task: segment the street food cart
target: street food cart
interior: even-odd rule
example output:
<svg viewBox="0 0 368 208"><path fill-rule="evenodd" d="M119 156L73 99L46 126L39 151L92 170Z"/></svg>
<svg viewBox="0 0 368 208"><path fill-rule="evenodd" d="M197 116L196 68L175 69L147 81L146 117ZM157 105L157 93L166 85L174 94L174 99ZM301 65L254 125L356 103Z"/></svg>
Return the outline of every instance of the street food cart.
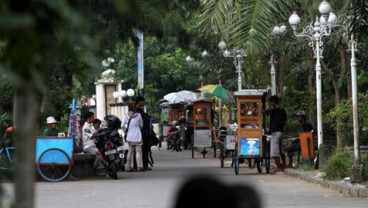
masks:
<svg viewBox="0 0 368 208"><path fill-rule="evenodd" d="M176 103L174 104L169 104L169 123L171 124L174 120L178 121L180 117L184 116L185 118L186 114L185 103Z"/></svg>
<svg viewBox="0 0 368 208"><path fill-rule="evenodd" d="M167 102L162 102L160 103L161 113L160 130L160 140L161 142L167 139L167 134L171 124L170 125L169 118L169 103Z"/></svg>
<svg viewBox="0 0 368 208"><path fill-rule="evenodd" d="M265 117L263 113L265 108L265 103L267 92L267 90L242 90L234 93L237 98L237 118L238 116L237 143L235 149L234 159L235 167L235 173L238 174L239 170L240 163L244 161L244 159L249 159L249 166L254 159L254 164L257 165L257 169L260 174L262 171L263 162L265 161L266 172L269 173L270 166L269 145L267 141L267 136L264 134L265 130Z"/></svg>
<svg viewBox="0 0 368 208"><path fill-rule="evenodd" d="M212 145L212 121L213 123L212 106L213 100L208 98L200 98L200 99L193 101L193 110L194 130L194 134L192 144L192 158L194 158L194 148L203 148L203 149L202 153L204 158L207 152L205 147L211 147Z"/></svg>

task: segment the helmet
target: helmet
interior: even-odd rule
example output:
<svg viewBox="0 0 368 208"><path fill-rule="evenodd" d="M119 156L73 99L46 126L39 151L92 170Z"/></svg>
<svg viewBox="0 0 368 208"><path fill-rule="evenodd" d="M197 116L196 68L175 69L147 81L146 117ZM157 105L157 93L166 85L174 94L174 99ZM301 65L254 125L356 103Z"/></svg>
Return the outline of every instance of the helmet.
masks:
<svg viewBox="0 0 368 208"><path fill-rule="evenodd" d="M111 128L115 130L119 129L121 126L121 121L117 116L111 115L107 115L109 116L106 116L104 120L108 123L107 124L108 128Z"/></svg>
<svg viewBox="0 0 368 208"><path fill-rule="evenodd" d="M178 122L180 123L178 124L183 124L187 122L186 118L183 116L181 116Z"/></svg>
<svg viewBox="0 0 368 208"><path fill-rule="evenodd" d="M173 121L172 122L172 126L176 126L178 122L175 120Z"/></svg>
<svg viewBox="0 0 368 208"><path fill-rule="evenodd" d="M305 112L306 111L300 110L296 112L295 115L298 116L306 116Z"/></svg>

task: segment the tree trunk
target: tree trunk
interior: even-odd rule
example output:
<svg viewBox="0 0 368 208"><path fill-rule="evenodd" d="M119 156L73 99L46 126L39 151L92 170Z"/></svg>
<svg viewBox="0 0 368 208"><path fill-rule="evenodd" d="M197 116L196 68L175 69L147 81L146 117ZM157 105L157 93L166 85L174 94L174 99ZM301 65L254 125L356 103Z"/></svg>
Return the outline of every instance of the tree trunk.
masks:
<svg viewBox="0 0 368 208"><path fill-rule="evenodd" d="M331 68L328 67L326 63L322 60L321 63L323 69L330 78L332 80L332 84L334 89L335 101L335 107L339 106L339 105L341 101L341 96L339 88L338 82L334 73ZM336 122L337 122L336 135L337 149L341 149L343 146L343 139L341 129L342 122L340 117L341 116L337 115Z"/></svg>
<svg viewBox="0 0 368 208"><path fill-rule="evenodd" d="M337 149L342 149L344 145L343 142L342 130L341 128L343 124L343 122L341 119L341 118L340 114L337 114L336 119L336 137L337 145L336 143ZM335 107L338 107L341 101L340 93L338 85L336 81L337 80L333 80L332 79L333 83L335 98Z"/></svg>
<svg viewBox="0 0 368 208"><path fill-rule="evenodd" d="M34 208L34 194L35 166L35 140L34 142L35 135L37 110L39 110L39 106L36 98L36 94L32 85L29 87L25 87L23 91L19 89L16 93L14 100L14 123L16 127L15 143L16 149L17 147L16 156L17 160L15 164L15 201L13 207L18 208Z"/></svg>

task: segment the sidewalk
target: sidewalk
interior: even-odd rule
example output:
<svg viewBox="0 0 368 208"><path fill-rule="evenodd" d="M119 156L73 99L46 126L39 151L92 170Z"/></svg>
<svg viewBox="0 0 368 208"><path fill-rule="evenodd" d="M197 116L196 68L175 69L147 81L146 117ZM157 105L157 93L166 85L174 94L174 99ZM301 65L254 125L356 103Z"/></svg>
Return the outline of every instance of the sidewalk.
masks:
<svg viewBox="0 0 368 208"><path fill-rule="evenodd" d="M304 170L292 169L289 168L284 171L286 175L299 178L300 179L320 185L320 186L334 190L346 196L357 197L368 197L368 180L360 184L352 183L348 181L340 180L339 181L335 180L325 180L323 174L317 170L303 171ZM206 154L206 158L214 158L213 148L207 149L208 153ZM199 150L195 150L195 157L203 157ZM218 151L217 155L218 157L219 153Z"/></svg>
<svg viewBox="0 0 368 208"><path fill-rule="evenodd" d="M285 169L285 173L290 176L296 177L303 180L317 184L321 185L321 186L335 190L345 195L345 196L360 197L368 197L368 186L367 188L368 183L356 184L352 183L348 181L340 180L342 181L335 181L325 180L322 173L316 170L310 171L303 171L295 169Z"/></svg>

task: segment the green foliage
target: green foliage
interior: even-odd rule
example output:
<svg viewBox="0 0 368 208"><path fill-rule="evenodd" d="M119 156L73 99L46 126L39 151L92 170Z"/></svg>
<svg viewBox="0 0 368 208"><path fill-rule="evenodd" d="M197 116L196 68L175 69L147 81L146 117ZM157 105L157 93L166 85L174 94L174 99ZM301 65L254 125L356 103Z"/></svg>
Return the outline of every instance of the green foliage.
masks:
<svg viewBox="0 0 368 208"><path fill-rule="evenodd" d="M338 179L342 179L350 176L352 166L354 162L354 158L352 153L345 151L339 150L341 151L336 151L329 159L325 165L322 168L326 175L326 178L334 180Z"/></svg>
<svg viewBox="0 0 368 208"><path fill-rule="evenodd" d="M0 109L0 138L5 132L5 128L10 124L8 123L12 120L13 98L14 93L15 89L13 85L5 75L0 75L0 92L1 96Z"/></svg>
<svg viewBox="0 0 368 208"><path fill-rule="evenodd" d="M57 129L58 128L60 132L66 132L68 131L69 123L70 113L65 113L60 119L60 121L58 123Z"/></svg>
<svg viewBox="0 0 368 208"><path fill-rule="evenodd" d="M326 124L330 125L335 129L339 126L342 130L343 136L343 140L346 145L353 145L353 133L352 110L352 105L350 99L343 99L340 104L340 105L332 109L327 115L325 119ZM368 93L360 93L358 96L358 112L359 132L360 144L367 145L368 143L367 139L368 135L368 123L367 119L368 114L368 110L366 107L368 104ZM337 115L340 115L341 122L336 122Z"/></svg>
<svg viewBox="0 0 368 208"><path fill-rule="evenodd" d="M295 119L290 117L290 118L287 123L287 124L284 129L284 136L287 137L291 137L298 136L300 131L302 131L301 124Z"/></svg>
<svg viewBox="0 0 368 208"><path fill-rule="evenodd" d="M341 179L345 177L349 177L351 173L352 167L354 163L354 157L353 153L345 150L339 150L335 152L334 152L325 165L322 169L326 174L326 179L336 180ZM363 180L368 180L368 155L366 154L361 154L361 163L363 167Z"/></svg>
<svg viewBox="0 0 368 208"><path fill-rule="evenodd" d="M262 54L270 37L270 30L277 19L286 19L290 12L289 9L294 5L294 1L291 0L285 1L253 0L239 1L226 0L222 1L201 1L201 12L198 23L199 29L206 34L216 34L226 40L230 41L231 45L235 46L238 48L242 47L247 43L247 49L250 55Z"/></svg>
<svg viewBox="0 0 368 208"><path fill-rule="evenodd" d="M368 155L366 154L362 155L361 156L361 163L363 166L363 180L368 180Z"/></svg>

